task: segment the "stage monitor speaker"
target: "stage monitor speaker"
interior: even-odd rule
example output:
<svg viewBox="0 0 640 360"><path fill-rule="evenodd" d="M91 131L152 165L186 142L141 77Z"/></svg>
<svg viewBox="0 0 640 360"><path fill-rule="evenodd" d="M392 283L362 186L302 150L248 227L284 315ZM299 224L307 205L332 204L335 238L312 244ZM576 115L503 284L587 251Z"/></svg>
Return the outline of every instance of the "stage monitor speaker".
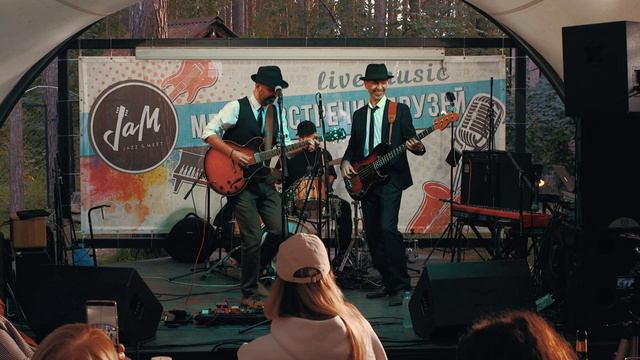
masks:
<svg viewBox="0 0 640 360"><path fill-rule="evenodd" d="M563 44L563 64L564 74L566 115L573 116L580 116L591 113L617 113L640 112L640 95L630 96L633 88L638 85L640 69L640 22L613 22L566 27L562 28Z"/></svg>
<svg viewBox="0 0 640 360"><path fill-rule="evenodd" d="M144 282L135 269L124 268L45 265L30 273L27 279L23 277L18 281L28 281L22 287L28 294L22 293L21 303L31 328L40 339L61 325L71 323L86 323L85 304L87 300L112 300L117 301L120 338L123 343L133 345L154 337L162 314L162 306Z"/></svg>
<svg viewBox="0 0 640 360"><path fill-rule="evenodd" d="M423 338L457 336L460 330L468 326L478 317L507 309L532 309L534 305L532 283L528 266L525 260L428 264L424 269L409 304L414 333Z"/></svg>
<svg viewBox="0 0 640 360"><path fill-rule="evenodd" d="M523 175L533 185L533 170L530 153L521 153L501 151L463 151L462 163L461 204L517 210L522 206L523 210L529 210L531 206L532 190L525 181L520 179L520 173L518 167L523 170ZM515 160L518 166L514 165Z"/></svg>

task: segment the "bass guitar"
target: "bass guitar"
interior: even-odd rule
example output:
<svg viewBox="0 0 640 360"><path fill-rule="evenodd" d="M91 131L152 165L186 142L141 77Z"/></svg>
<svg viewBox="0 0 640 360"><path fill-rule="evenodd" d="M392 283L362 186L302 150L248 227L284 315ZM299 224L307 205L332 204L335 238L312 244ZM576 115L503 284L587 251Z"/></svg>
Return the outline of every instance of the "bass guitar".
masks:
<svg viewBox="0 0 640 360"><path fill-rule="evenodd" d="M388 176L382 172L385 166L398 156L404 152L406 148L406 142L389 151L387 143L381 143L365 158L352 164L356 174L349 179L345 179L345 183L346 189L351 197L355 200L361 200L375 183L376 184L387 180ZM436 118L433 125L427 128L416 136L419 141L436 130L442 130L452 123L459 119L459 114L452 112Z"/></svg>
<svg viewBox="0 0 640 360"><path fill-rule="evenodd" d="M210 148L207 152L204 159L204 168L207 180L213 190L222 195L227 196L234 196L243 190L251 178L257 174L269 175L269 169L264 164L264 162L281 154L281 149L277 147L271 150L261 151L263 146L263 139L260 137L255 137L242 146L234 142L225 140L225 143L231 147L234 151L238 151L251 158L249 164L244 166L232 160L229 156L218 149ZM328 142L341 140L346 138L346 131L341 128L330 131L325 135ZM299 142L286 146L284 150L287 153L307 146L312 140ZM323 137L317 137L320 141Z"/></svg>

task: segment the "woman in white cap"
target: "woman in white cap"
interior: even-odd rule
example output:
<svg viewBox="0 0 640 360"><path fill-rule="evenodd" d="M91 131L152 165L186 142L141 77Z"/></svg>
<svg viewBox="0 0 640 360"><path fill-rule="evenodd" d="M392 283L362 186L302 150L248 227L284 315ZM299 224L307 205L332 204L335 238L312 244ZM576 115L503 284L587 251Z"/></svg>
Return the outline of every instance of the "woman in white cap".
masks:
<svg viewBox="0 0 640 360"><path fill-rule="evenodd" d="M265 314L272 322L270 333L240 347L238 354L238 359L387 359L385 352L377 336L368 322L356 308L346 300L335 282L325 247L317 236L309 234L295 234L280 245L276 260L276 268L277 278L272 287L270 295L265 305Z"/></svg>

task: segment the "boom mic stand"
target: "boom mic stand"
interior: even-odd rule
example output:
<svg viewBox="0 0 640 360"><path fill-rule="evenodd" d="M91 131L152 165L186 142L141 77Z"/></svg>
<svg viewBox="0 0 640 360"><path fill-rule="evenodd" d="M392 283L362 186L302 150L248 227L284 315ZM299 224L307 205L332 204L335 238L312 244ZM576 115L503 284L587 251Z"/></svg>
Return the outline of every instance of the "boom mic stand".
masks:
<svg viewBox="0 0 640 360"><path fill-rule="evenodd" d="M281 173L281 184L285 185L285 180L288 176L287 159L285 151L286 144L285 143L284 132L285 128L282 123L284 108L282 90L276 89L276 94L278 95L277 102L278 106L277 117L280 153ZM283 188L281 195L281 223L282 227L280 243L284 242L289 236L286 211L286 194Z"/></svg>
<svg viewBox="0 0 640 360"><path fill-rule="evenodd" d="M329 166L326 156L326 127L324 119L324 114L322 102L322 96L319 91L316 95L318 106L319 119L322 131L323 146L320 151L322 168L323 170L320 176L324 176L324 185L326 193L325 213L329 215L331 210L330 200L332 193L332 189L329 182ZM322 210L320 205L322 204L322 187L320 186L321 180L319 177L318 186L320 187L318 197L319 197L318 204L319 225L318 230L318 237L321 238L322 228ZM330 216L328 216L326 220L327 235L329 234L330 222Z"/></svg>
<svg viewBox="0 0 640 360"><path fill-rule="evenodd" d="M440 199L441 201L449 203L449 222L437 243L433 246L426 259L427 262L438 247L439 243L446 234L450 243L454 243L455 226L453 220L453 214L452 207L454 203L454 168L457 164L461 156L459 152L456 150L454 145L455 141L454 133L455 129L453 122L451 123L450 146L450 152L445 161L450 165L450 196L448 200ZM452 111L454 108L455 95L451 92L447 92L446 97L449 102L447 111ZM451 252L455 253L455 249L453 247Z"/></svg>

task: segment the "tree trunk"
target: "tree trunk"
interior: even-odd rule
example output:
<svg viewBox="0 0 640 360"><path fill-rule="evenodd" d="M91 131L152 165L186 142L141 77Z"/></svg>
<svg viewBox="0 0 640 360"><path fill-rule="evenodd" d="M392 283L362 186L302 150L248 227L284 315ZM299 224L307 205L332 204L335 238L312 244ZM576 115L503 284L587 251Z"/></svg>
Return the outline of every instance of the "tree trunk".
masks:
<svg viewBox="0 0 640 360"><path fill-rule="evenodd" d="M378 37L385 37L386 31L385 32L386 14L386 0L375 0L375 11L374 16L376 28L376 32Z"/></svg>
<svg viewBox="0 0 640 360"><path fill-rule="evenodd" d="M131 38L168 38L168 32L167 0L144 0L129 7L129 29Z"/></svg>
<svg viewBox="0 0 640 360"><path fill-rule="evenodd" d="M239 36L243 36L245 33L245 5L244 0L232 0L232 28L235 33Z"/></svg>
<svg viewBox="0 0 640 360"><path fill-rule="evenodd" d="M55 169L55 161L58 148L58 114L57 110L58 96L57 90L58 66L57 58L44 70L43 77L45 86L47 86L44 90L44 99L46 108L46 118L47 152L47 201L48 207L52 208L54 203L55 187L55 177L52 170Z"/></svg>
<svg viewBox="0 0 640 360"><path fill-rule="evenodd" d="M12 213L24 209L24 159L23 136L23 117L22 100L17 102L9 116L10 124L10 200L10 212Z"/></svg>

